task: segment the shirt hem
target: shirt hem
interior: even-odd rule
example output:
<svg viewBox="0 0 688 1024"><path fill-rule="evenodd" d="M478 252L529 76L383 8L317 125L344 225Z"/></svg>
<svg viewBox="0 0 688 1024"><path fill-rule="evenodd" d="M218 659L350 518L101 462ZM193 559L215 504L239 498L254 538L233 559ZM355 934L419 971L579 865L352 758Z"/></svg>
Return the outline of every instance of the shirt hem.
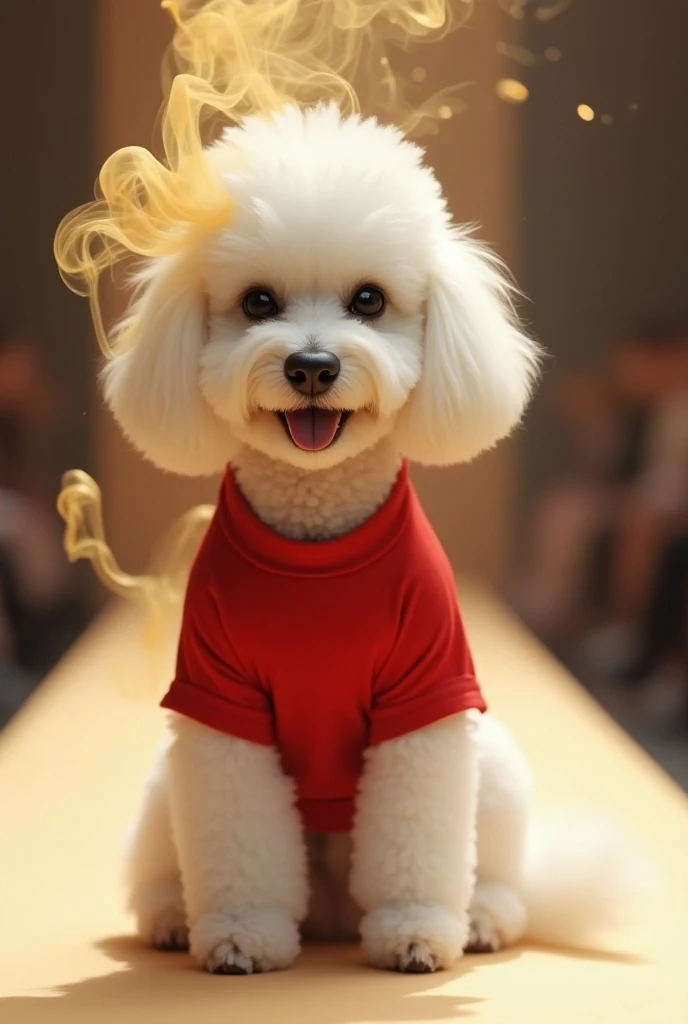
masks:
<svg viewBox="0 0 688 1024"><path fill-rule="evenodd" d="M487 706L475 679L472 686L466 688L466 677L449 681L434 696L430 702L426 695L397 710L386 710L374 711L371 719L370 738L370 745L374 745L412 733L453 715L470 710L487 711ZM462 687L461 692L456 692L457 683Z"/></svg>
<svg viewBox="0 0 688 1024"><path fill-rule="evenodd" d="M353 798L317 799L304 798L298 801L297 805L303 826L306 831L322 833L343 833L350 832L353 828L355 809L355 802Z"/></svg>
<svg viewBox="0 0 688 1024"><path fill-rule="evenodd" d="M276 744L271 720L259 712L238 707L186 680L175 679L161 703L161 707L189 718L216 731L264 746L272 746Z"/></svg>

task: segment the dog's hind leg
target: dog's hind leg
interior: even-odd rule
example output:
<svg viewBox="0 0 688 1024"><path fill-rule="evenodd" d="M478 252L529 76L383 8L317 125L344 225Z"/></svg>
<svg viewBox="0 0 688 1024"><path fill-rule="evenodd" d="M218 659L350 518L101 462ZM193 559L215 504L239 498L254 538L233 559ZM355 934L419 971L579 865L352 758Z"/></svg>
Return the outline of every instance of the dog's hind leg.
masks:
<svg viewBox="0 0 688 1024"><path fill-rule="evenodd" d="M129 908L135 916L139 933L144 940L155 948L163 950L188 950L188 930L178 860L173 838L168 792L167 765L167 747L160 753L147 785L142 806L131 834L126 865Z"/></svg>
<svg viewBox="0 0 688 1024"><path fill-rule="evenodd" d="M477 736L479 771L480 775L477 822L478 842L477 880L469 908L470 928L466 952L492 952L516 942L523 935L526 924L526 912L522 898L525 851L530 817L531 781L525 760L508 731L490 716L486 715L479 720Z"/></svg>

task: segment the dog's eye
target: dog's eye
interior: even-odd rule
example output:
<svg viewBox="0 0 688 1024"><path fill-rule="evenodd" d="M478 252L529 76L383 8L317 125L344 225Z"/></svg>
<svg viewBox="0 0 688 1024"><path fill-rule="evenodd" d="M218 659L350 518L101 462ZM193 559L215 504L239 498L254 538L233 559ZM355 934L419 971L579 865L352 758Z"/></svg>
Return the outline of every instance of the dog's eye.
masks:
<svg viewBox="0 0 688 1024"><path fill-rule="evenodd" d="M254 320L262 320L274 317L279 314L279 306L274 296L267 289L259 288L247 292L242 301L242 309L247 318Z"/></svg>
<svg viewBox="0 0 688 1024"><path fill-rule="evenodd" d="M355 315L368 318L380 316L384 311L386 304L386 300L382 291L378 288L371 286L365 286L357 291L353 296L349 305L349 312Z"/></svg>

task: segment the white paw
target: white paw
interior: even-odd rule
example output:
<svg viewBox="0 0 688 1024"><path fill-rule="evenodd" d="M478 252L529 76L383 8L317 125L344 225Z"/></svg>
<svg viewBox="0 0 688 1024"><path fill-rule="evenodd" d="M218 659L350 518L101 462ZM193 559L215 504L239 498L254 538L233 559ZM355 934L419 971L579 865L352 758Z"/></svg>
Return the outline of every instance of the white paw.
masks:
<svg viewBox="0 0 688 1024"><path fill-rule="evenodd" d="M249 956L232 942L223 942L218 945L204 961L204 967L210 974L247 975L272 970L273 966L264 958L260 957L255 959Z"/></svg>
<svg viewBox="0 0 688 1024"><path fill-rule="evenodd" d="M449 968L461 957L468 933L468 923L465 915L458 915L439 905L409 903L379 908L367 914L360 925L364 954L373 966L410 973L428 973Z"/></svg>
<svg viewBox="0 0 688 1024"><path fill-rule="evenodd" d="M496 952L506 946L513 945L524 933L526 922L526 912L521 899L516 892L501 884L478 881L469 909L470 926L467 945L465 951L471 953L481 953Z"/></svg>
<svg viewBox="0 0 688 1024"><path fill-rule="evenodd" d="M136 916L139 934L144 941L159 950L188 950L189 946L187 921L181 884L177 878L142 884L133 890L130 897L129 906Z"/></svg>
<svg viewBox="0 0 688 1024"><path fill-rule="evenodd" d="M189 932L185 913L176 908L172 907L161 912L154 921L152 931L151 944L155 949L163 951L187 951L189 947Z"/></svg>
<svg viewBox="0 0 688 1024"><path fill-rule="evenodd" d="M502 947L502 939L490 914L484 911L477 911L470 921L468 942L465 948L466 953L487 953L499 951Z"/></svg>
<svg viewBox="0 0 688 1024"><path fill-rule="evenodd" d="M417 942L408 945L399 956L398 963L398 970L404 973L433 973L437 968L437 961L428 944L421 942Z"/></svg>
<svg viewBox="0 0 688 1024"><path fill-rule="evenodd" d="M206 915L193 924L190 933L191 951L207 971L218 974L247 974L260 973L287 968L299 953L300 945L297 925L286 912L278 908L257 909Z"/></svg>

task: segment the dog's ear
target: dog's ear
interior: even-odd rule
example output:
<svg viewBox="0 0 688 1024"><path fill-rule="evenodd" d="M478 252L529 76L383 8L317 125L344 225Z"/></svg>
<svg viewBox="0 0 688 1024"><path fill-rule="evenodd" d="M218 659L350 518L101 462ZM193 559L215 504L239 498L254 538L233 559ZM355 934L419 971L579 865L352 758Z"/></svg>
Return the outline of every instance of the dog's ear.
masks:
<svg viewBox="0 0 688 1024"><path fill-rule="evenodd" d="M173 256L151 262L138 277L138 296L130 312L114 332L114 356L104 369L103 378L107 403L126 435L140 451L161 468L185 475L206 475L221 471L229 456L227 431L204 400L199 384L199 362L206 331L206 309L202 287L188 257Z"/></svg>
<svg viewBox="0 0 688 1024"><path fill-rule="evenodd" d="M426 465L446 465L467 461L508 434L520 420L536 379L539 353L538 346L520 331L511 298L512 289L496 257L473 240L457 231L440 244L431 274L427 303L422 376L399 417L395 438L404 456Z"/></svg>

